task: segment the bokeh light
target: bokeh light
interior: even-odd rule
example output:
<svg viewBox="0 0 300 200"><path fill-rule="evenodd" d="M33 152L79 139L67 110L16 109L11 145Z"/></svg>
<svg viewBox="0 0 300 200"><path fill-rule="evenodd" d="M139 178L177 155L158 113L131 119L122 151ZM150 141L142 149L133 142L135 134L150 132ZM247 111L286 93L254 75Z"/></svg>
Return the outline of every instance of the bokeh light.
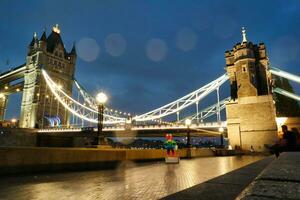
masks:
<svg viewBox="0 0 300 200"><path fill-rule="evenodd" d="M198 37L194 30L193 30L189 28L183 28L177 33L176 38L176 44L178 48L184 51L189 51L195 48L196 45L198 40Z"/></svg>
<svg viewBox="0 0 300 200"><path fill-rule="evenodd" d="M77 44L77 53L79 57L80 58L85 61L87 62L91 62L97 59L98 56L100 52L100 48L97 42L92 38L82 38Z"/></svg>
<svg viewBox="0 0 300 200"><path fill-rule="evenodd" d="M153 39L149 40L146 46L146 53L149 59L156 62L162 61L166 56L167 52L167 46L165 42L163 40L155 38L156 39Z"/></svg>
<svg viewBox="0 0 300 200"><path fill-rule="evenodd" d="M127 43L126 42L126 41L122 35L118 33L113 33L109 35L108 35L105 40L105 46L106 50L110 55L115 56L115 57L120 56L125 52Z"/></svg>

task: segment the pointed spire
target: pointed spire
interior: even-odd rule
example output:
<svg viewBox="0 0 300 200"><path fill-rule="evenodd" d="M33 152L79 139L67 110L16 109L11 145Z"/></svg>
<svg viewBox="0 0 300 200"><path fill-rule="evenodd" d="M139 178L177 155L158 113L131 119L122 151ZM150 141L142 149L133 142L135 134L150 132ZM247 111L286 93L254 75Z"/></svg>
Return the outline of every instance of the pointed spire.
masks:
<svg viewBox="0 0 300 200"><path fill-rule="evenodd" d="M32 41L31 41L29 46L32 46L33 47L35 43L38 39L37 38L37 34L35 31L32 39Z"/></svg>
<svg viewBox="0 0 300 200"><path fill-rule="evenodd" d="M242 38L242 43L247 42L246 33L245 27L242 27L242 36L243 40Z"/></svg>
<svg viewBox="0 0 300 200"><path fill-rule="evenodd" d="M73 46L71 52L72 55L76 55L77 53L76 52L75 43L74 41Z"/></svg>
<svg viewBox="0 0 300 200"><path fill-rule="evenodd" d="M45 29L40 39L40 41L46 42L47 39Z"/></svg>

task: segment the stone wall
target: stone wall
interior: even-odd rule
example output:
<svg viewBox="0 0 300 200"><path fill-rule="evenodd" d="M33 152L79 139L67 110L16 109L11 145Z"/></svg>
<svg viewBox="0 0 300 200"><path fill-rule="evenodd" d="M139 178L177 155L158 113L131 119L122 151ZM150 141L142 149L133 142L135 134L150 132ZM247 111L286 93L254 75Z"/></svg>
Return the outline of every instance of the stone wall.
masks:
<svg viewBox="0 0 300 200"><path fill-rule="evenodd" d="M15 147L16 146L22 147L23 146L31 147L35 147L37 143L37 134L35 130L33 129L29 129L9 128L0 128L0 146L4 147L13 146Z"/></svg>
<svg viewBox="0 0 300 200"><path fill-rule="evenodd" d="M41 147L37 148L25 147L12 148L8 147L0 147L0 174L16 173L21 172L51 171L62 170L72 170L96 168L100 168L109 166L113 163L115 164L121 161L132 160L147 160L164 159L166 155L166 151L161 149L146 149L142 150L120 149L108 149L86 148L53 148ZM215 155L211 149L192 149L192 157L211 156ZM182 149L177 151L180 157L187 157L187 149Z"/></svg>
<svg viewBox="0 0 300 200"><path fill-rule="evenodd" d="M252 145L255 151L262 151L266 150L264 145L270 145L274 144L277 140L277 126L275 118L275 108L272 99L272 95L264 95L262 96L255 96L239 98L238 101L232 101L227 103L226 106L227 123L228 135L229 141L232 147L238 146L248 151Z"/></svg>

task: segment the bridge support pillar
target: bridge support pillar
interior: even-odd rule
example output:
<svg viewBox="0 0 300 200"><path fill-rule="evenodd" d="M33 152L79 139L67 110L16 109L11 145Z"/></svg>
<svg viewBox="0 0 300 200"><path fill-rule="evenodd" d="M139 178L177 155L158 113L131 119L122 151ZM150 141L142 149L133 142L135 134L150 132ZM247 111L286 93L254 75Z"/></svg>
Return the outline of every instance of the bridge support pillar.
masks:
<svg viewBox="0 0 300 200"><path fill-rule="evenodd" d="M0 97L0 121L4 121L5 120L5 116L7 107L8 100L8 96L5 95L4 97L4 95Z"/></svg>
<svg viewBox="0 0 300 200"><path fill-rule="evenodd" d="M263 43L258 44L254 44L246 39L246 34L244 29L242 32L243 38L242 42L235 45L232 50L225 52L226 68L230 83L231 95L231 102L226 103L227 127L229 142L233 147L238 146L243 149L247 150L254 149L256 151L263 151L267 150L264 146L274 144L277 139L277 130L275 108L272 95L271 88L272 79L271 75L268 71L269 60L267 56L266 48Z"/></svg>
<svg viewBox="0 0 300 200"><path fill-rule="evenodd" d="M269 146L273 144L277 141L277 128L275 111L275 107L273 101L272 95L265 95L261 96L255 96L239 98L238 101L232 101L227 103L226 106L227 124L228 136L230 144L233 148L239 147L245 150L249 150L252 146L255 151L267 151L266 146Z"/></svg>

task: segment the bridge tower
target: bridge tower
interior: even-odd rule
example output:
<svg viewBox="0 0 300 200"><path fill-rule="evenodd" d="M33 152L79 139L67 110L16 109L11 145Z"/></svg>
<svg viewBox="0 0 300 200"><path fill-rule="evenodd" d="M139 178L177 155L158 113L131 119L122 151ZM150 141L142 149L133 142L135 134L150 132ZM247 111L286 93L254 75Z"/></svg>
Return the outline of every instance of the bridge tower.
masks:
<svg viewBox="0 0 300 200"><path fill-rule="evenodd" d="M8 100L8 96L6 95L1 94L0 97L0 121L3 121L5 117L6 111Z"/></svg>
<svg viewBox="0 0 300 200"><path fill-rule="evenodd" d="M48 122L47 118L58 117L61 121L61 125L69 125L69 112L65 110L65 109L52 94L50 90L47 86L40 70L44 68L51 77L68 95L72 96L72 86L74 78L76 57L75 45L70 52L67 52L62 41L58 24L52 30L51 34L47 37L45 30L39 40L36 33L35 34L30 44L26 60L26 69L24 77L24 85L21 108L21 112L19 126L23 128L46 127Z"/></svg>
<svg viewBox="0 0 300 200"><path fill-rule="evenodd" d="M243 38L242 42L235 45L232 50L225 52L226 68L230 81L231 95L231 100L226 105L227 125L229 142L233 147L238 146L244 149L250 149L251 145L257 151L265 151L265 145L275 144L277 137L277 131L275 106L271 92L271 75L267 70L269 64L265 45L261 43L257 45L247 41L244 27L242 31Z"/></svg>

